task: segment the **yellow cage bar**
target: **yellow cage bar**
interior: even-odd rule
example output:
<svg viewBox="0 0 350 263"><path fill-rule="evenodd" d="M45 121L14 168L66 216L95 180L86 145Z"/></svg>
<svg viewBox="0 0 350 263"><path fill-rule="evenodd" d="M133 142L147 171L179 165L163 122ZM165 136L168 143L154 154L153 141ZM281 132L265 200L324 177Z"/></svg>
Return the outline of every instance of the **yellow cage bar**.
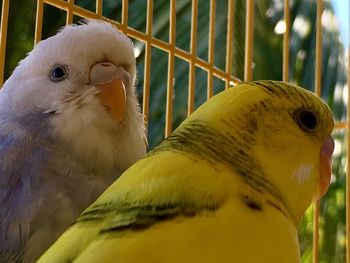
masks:
<svg viewBox="0 0 350 263"><path fill-rule="evenodd" d="M143 111L144 121L147 129L148 125L149 115L149 103L150 81L151 59L151 47L152 35L153 13L153 0L148 0L147 5L147 13L146 30L146 34L147 38L145 52L145 60L144 77L143 98Z"/></svg>
<svg viewBox="0 0 350 263"><path fill-rule="evenodd" d="M198 0L193 0L192 4L191 25L191 36L190 51L191 57L189 71L189 84L188 105L188 111L187 115L189 116L194 110L194 106L195 84L195 75L196 71L195 62L196 55L197 39L197 27L198 5Z"/></svg>
<svg viewBox="0 0 350 263"><path fill-rule="evenodd" d="M350 107L347 107L347 126L346 124L347 132L347 164L346 191L346 243L346 263L350 263L350 166L349 168L350 160L350 138L349 134L350 128ZM350 101L350 90L349 86L350 78L350 43L348 43L348 57L347 59L348 63L347 67L348 67L347 77L348 83L348 101ZM349 36L350 34L350 14L348 23L349 27ZM349 8L350 10L350 5Z"/></svg>
<svg viewBox="0 0 350 263"><path fill-rule="evenodd" d="M321 83L322 61L322 26L321 21L323 9L323 0L317 0L317 12L316 25L317 23L316 32L316 51L315 74L315 92L319 97L321 94ZM320 201L317 201L314 205L314 220L313 225L314 223L313 234L313 263L319 263L319 258L318 254L319 250L319 223Z"/></svg>
<svg viewBox="0 0 350 263"><path fill-rule="evenodd" d="M283 74L282 80L285 81L289 81L289 46L290 26L290 15L289 0L285 0L284 5L284 21L286 29L284 34L283 37L283 66L282 71L283 69Z"/></svg>
<svg viewBox="0 0 350 263"><path fill-rule="evenodd" d="M209 33L208 54L208 63L211 65L215 64L214 63L214 59L215 39L215 32L216 12L216 0L210 0L210 12ZM208 82L207 95L207 99L208 99L213 96L213 84L214 86L213 77L213 70L210 68L208 72Z"/></svg>
<svg viewBox="0 0 350 263"><path fill-rule="evenodd" d="M244 77L244 81L251 81L253 76L252 77L253 72L252 63L253 53L252 55L253 49L253 40L254 18L254 0L246 0L246 15L245 44L245 48Z"/></svg>
<svg viewBox="0 0 350 263"><path fill-rule="evenodd" d="M67 24L73 23L75 16L86 18L98 18L113 24L124 33L130 37L144 44L143 97L142 105L144 120L147 129L150 117L150 94L152 59L152 49L157 49L166 52L168 61L166 88L165 138L173 131L173 124L175 73L175 59L178 58L188 63L189 67L188 75L189 79L188 86L187 116L195 110L196 78L196 69L200 68L207 73L206 99L214 95L214 79L218 79L224 82L227 89L242 81L248 81L253 80L254 23L256 0L245 0L245 10L244 73L241 79L233 75L233 45L236 35L234 20L236 12L234 0L227 0L227 29L226 42L225 65L221 68L215 65L215 60L217 8L221 2L214 0L210 0L208 31L208 51L206 60L197 56L199 7L200 1L192 0L191 11L191 27L189 52L176 46L176 38L177 9L179 1L169 0L169 41L164 41L153 36L154 9L155 1L147 0L146 20L145 33L130 26L129 9L132 1L121 0L122 6L120 22L111 19L103 16L103 0L96 0L95 12L81 7L73 0L37 0L34 43L40 42L42 35L44 10L45 4L65 12ZM315 92L319 97L322 93L322 53L323 33L322 18L324 7L324 0L317 0L317 5L315 59ZM290 80L290 50L291 46L290 39L292 26L290 5L292 1L284 0L283 5L283 21L285 28L283 33L282 66L281 78L285 81ZM3 0L2 5L0 35L0 87L4 80L4 70L6 45L10 0ZM346 193L346 262L350 263L350 168L347 164ZM318 202L314 205L313 224L313 249L312 262L319 263L319 229L320 203ZM335 127L336 131L345 130L349 134L350 126L349 122L350 110L347 106L347 119L338 121ZM350 55L348 51L347 66L347 79L349 84L350 74ZM350 136L347 136L347 149L350 150ZM347 154L347 163L350 164L350 154ZM350 101L350 92L348 92L348 101Z"/></svg>

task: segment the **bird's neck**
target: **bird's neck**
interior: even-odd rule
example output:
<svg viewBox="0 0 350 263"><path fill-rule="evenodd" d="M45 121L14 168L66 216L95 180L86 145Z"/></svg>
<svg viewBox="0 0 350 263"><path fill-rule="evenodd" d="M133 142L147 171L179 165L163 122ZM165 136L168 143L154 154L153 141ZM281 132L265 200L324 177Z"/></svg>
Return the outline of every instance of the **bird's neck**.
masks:
<svg viewBox="0 0 350 263"><path fill-rule="evenodd" d="M59 114L52 117L50 123L53 128L53 136L72 158L82 165L92 173L99 176L107 176L113 173L120 174L133 163L145 155L146 147L142 137L136 127L125 127L128 123L123 123L119 126L116 126L112 119L105 116L94 116L92 111L88 114L82 115L73 114L72 116L64 116ZM92 116L90 121L85 118L88 116Z"/></svg>
<svg viewBox="0 0 350 263"><path fill-rule="evenodd" d="M296 226L299 225L306 210L312 201L315 190L315 185L314 178L317 178L317 169L309 164L315 163L311 160L307 161L300 152L296 152L294 156L290 151L286 154L280 153L276 154L266 153L263 149L255 150L256 157L264 166L263 168L266 173L267 178L274 186L281 195L285 207Z"/></svg>

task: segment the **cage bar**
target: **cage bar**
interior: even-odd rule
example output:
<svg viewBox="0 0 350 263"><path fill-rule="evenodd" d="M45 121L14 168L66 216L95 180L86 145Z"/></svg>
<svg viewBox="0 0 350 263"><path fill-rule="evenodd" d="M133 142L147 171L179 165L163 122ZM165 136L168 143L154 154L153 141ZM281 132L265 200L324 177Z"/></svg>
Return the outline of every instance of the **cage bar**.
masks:
<svg viewBox="0 0 350 263"><path fill-rule="evenodd" d="M7 34L8 24L9 4L9 0L3 0L2 3L1 21L0 32L0 89L2 85L4 80L4 70L5 60L6 46Z"/></svg>
<svg viewBox="0 0 350 263"><path fill-rule="evenodd" d="M213 95L213 84L214 86L213 73L212 69L214 66L214 60L215 40L215 34L216 14L216 0L210 0L210 11L209 32L208 53L208 62L211 66L208 71L207 78L208 78L207 83L208 83L207 92L207 99L211 98Z"/></svg>
<svg viewBox="0 0 350 263"><path fill-rule="evenodd" d="M125 35L128 27L128 7L129 1L127 0L123 0L122 3L122 19L120 27L121 30Z"/></svg>
<svg viewBox="0 0 350 263"><path fill-rule="evenodd" d="M346 129L347 129L347 127L348 121L339 121L335 123L335 130Z"/></svg>
<svg viewBox="0 0 350 263"><path fill-rule="evenodd" d="M246 0L246 15L245 36L245 53L244 74L244 81L251 81L252 79L252 66L253 38L254 16L254 0Z"/></svg>
<svg viewBox="0 0 350 263"><path fill-rule="evenodd" d="M233 0L229 0L228 3L227 25L227 29L226 50L226 63L225 68L227 76L225 80L226 84L225 87L226 89L230 87L230 78L232 71L232 62L233 42L233 35L234 7L234 2Z"/></svg>
<svg viewBox="0 0 350 263"><path fill-rule="evenodd" d="M153 0L148 0L147 5L147 14L146 29L146 33L147 39L145 43L145 56L144 77L143 98L143 118L145 125L147 131L149 119L149 107L150 85L150 81L151 59L151 49L152 36L153 14Z"/></svg>
<svg viewBox="0 0 350 263"><path fill-rule="evenodd" d="M98 18L109 22L113 24L115 23L114 21L105 17L98 17L98 15L94 12L90 12L92 11L83 8L74 4L72 5L69 4L69 2L61 0L38 0L38 2L43 2L47 4L49 4L59 9L67 11L69 8L73 14L84 18L93 18L98 19ZM120 23L117 24L120 25Z"/></svg>
<svg viewBox="0 0 350 263"><path fill-rule="evenodd" d="M175 45L172 49L171 44L153 37L150 39L151 46L159 49L168 53L171 51L177 57L190 63L191 57L190 53L178 48ZM195 60L195 65L200 68L208 72L211 71L212 75L223 80L223 81L227 81L228 77L226 72L216 67L212 64L200 58L196 57ZM122 25L120 23L105 17L99 17L99 15L95 13L78 6L74 5L72 8L73 14L85 18L91 18L100 19L110 23L121 29ZM145 43L148 41L148 36L144 33L129 27L127 27L124 33L129 36L135 39ZM45 4L49 4L55 7L63 10L67 10L67 2L59 0L45 0ZM230 82L236 84L242 81L238 78L233 76L229 76ZM37 0L43 2L44 0ZM41 30L41 28L38 29Z"/></svg>
<svg viewBox="0 0 350 263"><path fill-rule="evenodd" d="M67 11L66 22L67 26L68 25L73 23L73 12L74 4L74 0L68 0L68 3L66 11Z"/></svg>
<svg viewBox="0 0 350 263"><path fill-rule="evenodd" d="M103 0L96 0L96 14L99 16L97 17L102 17L102 10Z"/></svg>
<svg viewBox="0 0 350 263"><path fill-rule="evenodd" d="M317 24L316 31L316 45L315 72L315 92L319 97L321 94L321 90L322 82L321 84L322 64L322 22L321 24L323 9L323 0L317 0L317 11L316 26Z"/></svg>
<svg viewBox="0 0 350 263"><path fill-rule="evenodd" d="M34 40L34 44L37 44L41 39L42 35L42 31L43 15L43 7L44 3L43 0L38 0L37 3L36 19L35 32Z"/></svg>
<svg viewBox="0 0 350 263"><path fill-rule="evenodd" d="M313 263L318 263L319 261L319 224L320 206L320 202L318 199L313 205L313 212L314 210L313 219Z"/></svg>
<svg viewBox="0 0 350 263"><path fill-rule="evenodd" d="M290 15L289 0L285 0L284 3L284 15L285 31L283 37L283 69L282 80L287 82L289 79L289 45L290 25Z"/></svg>
<svg viewBox="0 0 350 263"><path fill-rule="evenodd" d="M175 40L176 34L176 0L171 0L170 5L170 9L169 42L170 46L169 44L170 50L169 48L168 63L168 73L167 88L166 111L165 137L168 137L172 131L172 123L173 101L174 78L174 74L175 44L176 38Z"/></svg>
<svg viewBox="0 0 350 263"><path fill-rule="evenodd" d="M189 69L189 80L188 101L188 107L187 116L189 116L194 110L195 85L196 71L195 62L197 46L197 27L198 5L198 0L193 0L192 3L191 25L191 36L190 51L191 57Z"/></svg>
<svg viewBox="0 0 350 263"><path fill-rule="evenodd" d="M316 30L316 43L315 74L315 93L319 96L321 95L322 83L321 84L322 64L322 24L321 22L323 10L323 0L317 0L317 7ZM320 205L319 199L314 205L313 229L313 263L319 263L319 227Z"/></svg>
<svg viewBox="0 0 350 263"><path fill-rule="evenodd" d="M348 105L347 108L347 121L346 125L347 131L347 154L346 175L346 263L350 263L350 166L349 168L350 162L350 108ZM348 100L348 104L350 101L350 43L348 43L348 56L347 60L348 66L347 76ZM348 31L350 37L350 3L349 5L349 10Z"/></svg>
<svg viewBox="0 0 350 263"><path fill-rule="evenodd" d="M101 16L102 8L102 3L96 3L96 13L90 11L65 1L57 0L38 0L38 9L41 8L37 13L36 40L36 44L41 38L42 21L43 11L43 3L49 4L57 8L67 11L84 18L99 18L113 24L123 31L127 35L140 41L146 44L145 64L150 66L151 56L151 47L155 47L168 53L169 57L167 96L167 113L165 135L169 135L172 129L171 125L172 105L172 98L173 90L169 88L173 86L174 70L174 58L178 57L188 62L193 64L193 67L198 67L208 72L211 78L216 77L226 81L226 83L231 83L238 84L241 80L214 66L214 53L215 31L215 19L212 20L211 36L210 40L212 44L210 50L209 62L192 55L192 52L187 52L175 46L175 28L176 12L175 3L171 2L170 12L174 12L170 20L170 38L169 43L155 38L152 35L152 22L147 27L149 32L144 33L127 26L128 15L127 14L128 0L123 0L122 19L121 23L109 19ZM146 91L143 102L144 110L144 121L148 123L149 105L147 102L149 94L150 77L148 72L145 71L145 82L144 90ZM215 1L211 0L212 9L211 13L215 13ZM233 12L233 1L229 1L232 7L230 12L232 18ZM150 18L153 11L150 9L147 17ZM210 93L208 96L212 96L212 86ZM228 27L233 30L233 24ZM191 104L192 112L194 106ZM228 60L232 62L232 57ZM213 84L213 81L208 82Z"/></svg>

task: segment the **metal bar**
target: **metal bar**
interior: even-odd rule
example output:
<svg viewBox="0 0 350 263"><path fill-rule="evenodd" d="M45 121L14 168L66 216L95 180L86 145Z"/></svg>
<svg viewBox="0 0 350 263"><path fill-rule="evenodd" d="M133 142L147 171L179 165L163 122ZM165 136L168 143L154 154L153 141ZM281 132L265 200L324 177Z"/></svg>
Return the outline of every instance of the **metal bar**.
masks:
<svg viewBox="0 0 350 263"><path fill-rule="evenodd" d="M246 0L246 15L245 36L245 53L244 74L244 81L251 81L252 79L252 70L253 40L254 15L254 0Z"/></svg>
<svg viewBox="0 0 350 263"><path fill-rule="evenodd" d="M9 0L3 0L2 3L1 21L0 30L0 89L3 84L4 80L4 70L5 65L6 45L7 35L8 25L9 5Z"/></svg>
<svg viewBox="0 0 350 263"><path fill-rule="evenodd" d="M289 45L290 25L290 15L289 0L285 0L284 5L284 20L286 28L283 37L283 75L282 80L288 82L289 80Z"/></svg>
<svg viewBox="0 0 350 263"><path fill-rule="evenodd" d="M188 109L187 116L188 116L194 111L194 107L195 85L196 71L195 62L197 46L197 27L198 5L198 0L192 0L192 4L191 25L191 34L190 53L191 57L190 61L189 74L189 79L188 100Z"/></svg>
<svg viewBox="0 0 350 263"><path fill-rule="evenodd" d="M346 179L346 263L350 263L350 109L349 105L347 105L347 138L347 158ZM350 43L348 43L348 60L347 58L348 64L347 81L348 95L348 103L350 102ZM350 4L349 2L349 7L348 14L349 18L348 23L348 33L350 37Z"/></svg>
<svg viewBox="0 0 350 263"><path fill-rule="evenodd" d="M323 8L323 0L317 0L317 11L316 26L317 24L316 31L316 48L315 69L315 93L320 96L321 94L321 87L322 83L321 83L322 63L322 21L321 23Z"/></svg>
<svg viewBox="0 0 350 263"><path fill-rule="evenodd" d="M197 57L196 56L195 61L196 66L197 66L207 71L212 70L214 76L215 76L225 81L226 81L227 77L227 73L218 68L213 65L211 65L207 62ZM143 42L147 42L147 38L146 34L143 33L132 28L128 28L126 32L126 34L138 40ZM151 45L163 51L168 52L170 51L170 44L158 39L152 37L151 41ZM175 56L180 58L190 63L191 57L190 53L176 47L175 46L174 54ZM234 82L236 84L241 82L241 80L233 76L230 76L230 81ZM114 22L112 23L118 25L116 24L118 23Z"/></svg>
<svg viewBox="0 0 350 263"><path fill-rule="evenodd" d="M316 26L317 24L316 31L316 47L315 70L315 92L319 97L321 94L321 89L322 57L322 25L321 21L323 9L323 0L317 0L317 11ZM313 263L319 263L319 227L320 201L317 201L314 206L313 230Z"/></svg>
<svg viewBox="0 0 350 263"><path fill-rule="evenodd" d="M98 17L102 17L103 14L102 13L103 7L102 9L103 1L104 0L96 0L96 15L97 13Z"/></svg>
<svg viewBox="0 0 350 263"><path fill-rule="evenodd" d="M126 31L128 27L128 0L123 0L122 3L122 17L121 26L120 30L121 29L123 33L126 33Z"/></svg>
<svg viewBox="0 0 350 263"><path fill-rule="evenodd" d="M174 78L174 58L175 48L176 26L176 0L171 0L170 3L170 19L169 40L170 48L168 58L168 75L167 86L166 113L165 136L165 137L169 136L172 131L172 123L173 101Z"/></svg>
<svg viewBox="0 0 350 263"><path fill-rule="evenodd" d="M348 121L339 121L341 122L336 122L335 125L335 130L343 129L347 129Z"/></svg>
<svg viewBox="0 0 350 263"><path fill-rule="evenodd" d="M37 44L41 39L42 35L42 31L43 15L43 0L38 0L37 3L36 19L35 32L34 40L34 44Z"/></svg>
<svg viewBox="0 0 350 263"><path fill-rule="evenodd" d="M319 243L318 245L319 239L319 224L320 206L320 201L316 201L313 205L313 246L313 263L318 263L319 259L319 254L318 256L319 248Z"/></svg>
<svg viewBox="0 0 350 263"><path fill-rule="evenodd" d="M73 13L78 16L86 18L99 18L97 14L94 12L92 12L79 6L73 5L71 8ZM59 0L45 0L45 3L66 11L69 7L69 3L67 1ZM109 22L116 23L113 20L103 17L101 19Z"/></svg>
<svg viewBox="0 0 350 263"><path fill-rule="evenodd" d="M196 66L208 72L212 71L213 76L217 77L225 81L227 80L227 73L203 60L197 57L196 56L195 61ZM84 18L98 18L103 20L114 25L121 30L121 23L112 20L103 16L99 18L97 14L88 10L82 8L78 6L74 6L73 13ZM144 33L132 28L128 27L126 30L125 34L137 40L141 41L145 43L148 41L148 36ZM171 50L170 44L156 38L152 37L150 41L151 46L167 52ZM191 57L190 53L176 47L175 47L174 51L174 56L178 57L188 62L190 62ZM44 2L61 9L66 10L67 2L60 0L47 0ZM230 81L235 85L241 82L240 79L230 75Z"/></svg>
<svg viewBox="0 0 350 263"><path fill-rule="evenodd" d="M153 0L148 0L147 9L147 17L146 32L147 40L145 43L146 47L145 48L145 55L144 76L143 98L143 117L146 129L146 131L148 127L149 115L149 108L150 86L150 81L151 59L151 50L152 52L151 45L152 36L153 14Z"/></svg>
<svg viewBox="0 0 350 263"><path fill-rule="evenodd" d="M213 87L214 83L213 78L213 72L212 68L214 67L214 60L215 40L215 34L216 14L216 0L210 0L210 12L209 33L208 54L208 63L210 66L208 73L207 77L208 75L207 83L208 81L207 95L207 99L211 98L213 95Z"/></svg>
<svg viewBox="0 0 350 263"><path fill-rule="evenodd" d="M226 49L226 63L225 67L227 75L226 83L225 87L226 89L230 87L230 78L232 71L232 67L233 39L233 22L234 16L233 18L234 10L234 2L233 0L229 0L228 3L227 25L227 30Z"/></svg>
<svg viewBox="0 0 350 263"><path fill-rule="evenodd" d="M74 0L68 0L68 4L66 8L67 13L66 20L66 24L69 25L67 24L72 24L73 22L73 14L74 4Z"/></svg>

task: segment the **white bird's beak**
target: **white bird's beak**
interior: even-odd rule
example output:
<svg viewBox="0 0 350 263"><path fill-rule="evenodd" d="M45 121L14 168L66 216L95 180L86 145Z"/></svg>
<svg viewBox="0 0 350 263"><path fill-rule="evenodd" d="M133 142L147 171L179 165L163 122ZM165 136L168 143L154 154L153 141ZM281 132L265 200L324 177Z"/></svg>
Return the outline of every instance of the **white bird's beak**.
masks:
<svg viewBox="0 0 350 263"><path fill-rule="evenodd" d="M125 82L130 83L130 76L128 72L121 66L117 67L117 66L107 61L96 64L92 66L90 73L90 84L95 86L98 88L99 92L97 96L101 99L102 103L114 119L119 123L122 121L125 113L126 103L126 97Z"/></svg>

